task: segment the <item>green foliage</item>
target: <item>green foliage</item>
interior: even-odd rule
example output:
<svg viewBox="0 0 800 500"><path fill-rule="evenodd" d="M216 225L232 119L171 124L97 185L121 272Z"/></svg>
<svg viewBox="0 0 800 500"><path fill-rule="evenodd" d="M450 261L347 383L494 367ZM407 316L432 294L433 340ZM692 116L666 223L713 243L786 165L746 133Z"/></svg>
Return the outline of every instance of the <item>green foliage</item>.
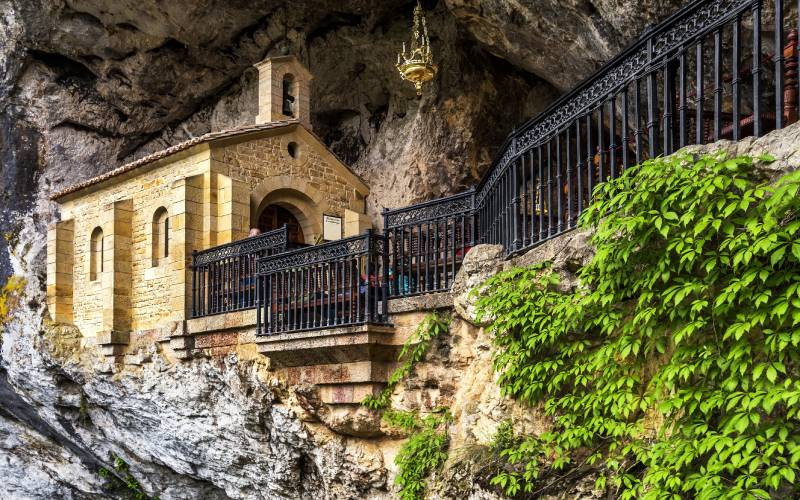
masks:
<svg viewBox="0 0 800 500"><path fill-rule="evenodd" d="M114 465L114 472L104 467L99 468L98 474L107 481L104 487L108 490L115 490L123 492L126 498L132 498L136 500L159 500L159 496L151 497L147 496L138 480L130 473L129 465L119 456L113 455Z"/></svg>
<svg viewBox="0 0 800 500"><path fill-rule="evenodd" d="M597 254L579 273L584 288L570 294L557 291L558 277L546 264L504 272L487 281L486 292L478 305L480 316L491 318L496 347L494 362L504 394L543 408L554 419L551 431L514 442L502 452L511 466L491 480L508 494L541 492L554 483L542 484L545 470L562 478L593 465L606 471L595 486L622 498L766 498L777 495L789 497L800 495L796 482L800 467L800 373L800 217L800 172L789 173L773 184L765 181L748 157L728 159L719 154L696 158L686 155L649 160L594 190L595 200L581 218L581 226L595 228L593 242Z"/></svg>
<svg viewBox="0 0 800 500"><path fill-rule="evenodd" d="M378 396L369 395L364 398L361 405L375 410L388 408L392 392L397 384L411 375L416 364L423 359L430 345L432 339L448 331L449 323L449 318L441 317L435 312L427 315L414 332L404 344L397 360L403 364L390 375L386 386Z"/></svg>
<svg viewBox="0 0 800 500"><path fill-rule="evenodd" d="M403 364L390 375L386 386L378 396L367 395L361 405L374 410L385 410L382 417L387 423L411 435L398 453L395 462L398 466L396 482L400 487L400 495L403 500L411 500L423 498L428 474L446 460L448 443L446 426L452 419L447 409L439 409L436 414L429 415L421 419L416 411L397 410L389 408L391 395L396 385L411 375L415 366L423 359L433 339L449 330L449 318L441 317L435 312L427 315L402 347L398 360Z"/></svg>
<svg viewBox="0 0 800 500"><path fill-rule="evenodd" d="M416 430L420 427L419 422L418 413L414 411L395 410L390 408L385 411L382 417L383 420L393 427L401 429L407 433L410 433Z"/></svg>
<svg viewBox="0 0 800 500"><path fill-rule="evenodd" d="M452 421L452 417L446 409L440 415L432 414L420 419L413 413L403 412L402 421L405 425L411 423L411 427L418 431L410 436L398 453L395 462L398 467L398 474L395 480L400 487L399 496L404 500L414 500L424 498L426 486L426 478L447 459L447 452L448 440L446 426Z"/></svg>

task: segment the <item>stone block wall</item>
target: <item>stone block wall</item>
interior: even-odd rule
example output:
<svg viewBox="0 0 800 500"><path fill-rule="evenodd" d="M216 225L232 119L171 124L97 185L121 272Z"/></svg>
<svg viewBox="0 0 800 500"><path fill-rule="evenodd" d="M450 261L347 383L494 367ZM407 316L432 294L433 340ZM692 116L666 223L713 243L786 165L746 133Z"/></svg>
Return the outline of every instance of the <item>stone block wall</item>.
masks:
<svg viewBox="0 0 800 500"><path fill-rule="evenodd" d="M183 315L183 309L176 311L175 307L186 299L174 297L177 287L186 292L186 259L190 258L199 232L205 232L200 200L205 187L204 176L209 172L209 148L197 148L128 179L123 177L116 182L62 203L61 219L74 225L74 263L72 280L74 293L73 322L85 336L94 337L100 332L124 327L129 331L165 327L167 322ZM152 245L153 215L159 207L166 207L170 220L170 256L155 267L151 259ZM103 275L96 281L89 280L90 236L96 226L103 229L105 262ZM186 217L184 209L191 206L193 229L191 248L187 248L183 233ZM187 177L192 178L190 194L186 189L175 189L174 182L185 183ZM122 255L122 245L127 245L127 256L119 260L112 260L112 254ZM108 298L115 292L120 292L123 279L131 291ZM113 314L114 307L118 310L125 309L129 320ZM119 200L127 200L127 206Z"/></svg>
<svg viewBox="0 0 800 500"><path fill-rule="evenodd" d="M74 220L56 222L48 228L47 269L47 303L53 321L63 323L71 323L73 319L73 277L74 255Z"/></svg>
<svg viewBox="0 0 800 500"><path fill-rule="evenodd" d="M312 240L320 233L322 214L344 217L346 209L358 213L364 213L364 200L369 190L354 174L336 160L314 136L299 126L292 131L278 135L240 142L217 148L212 153L212 171L230 177L232 183L240 183L240 187L231 189L248 190L251 194L247 208L242 204L237 208L238 196L233 197L234 204L231 208L234 226L241 221L249 222L257 216L259 205L265 197L274 194L280 195L280 201L297 210L295 214L302 225L307 242ZM296 144L295 158L289 154L289 143ZM227 187L221 191L227 200ZM250 221L243 216L249 213Z"/></svg>
<svg viewBox="0 0 800 500"><path fill-rule="evenodd" d="M183 325L191 301L192 287L191 252L246 238L250 228L254 196L290 204L294 202L307 217L307 241L311 242L321 231L322 214L343 216L358 230L370 222L362 215L367 189L360 180L334 158L308 131L298 125L274 135L242 137L224 142L200 145L93 186L62 201L61 220L49 231L49 304L55 320L75 324L85 337L95 337L109 355L122 355L130 332L168 330L171 337L187 335ZM154 232L157 228L154 215L166 209L169 223L169 252L166 258L153 259ZM103 231L103 270L95 280L90 277L91 234L97 227ZM294 158L286 149L291 141L299 144Z"/></svg>

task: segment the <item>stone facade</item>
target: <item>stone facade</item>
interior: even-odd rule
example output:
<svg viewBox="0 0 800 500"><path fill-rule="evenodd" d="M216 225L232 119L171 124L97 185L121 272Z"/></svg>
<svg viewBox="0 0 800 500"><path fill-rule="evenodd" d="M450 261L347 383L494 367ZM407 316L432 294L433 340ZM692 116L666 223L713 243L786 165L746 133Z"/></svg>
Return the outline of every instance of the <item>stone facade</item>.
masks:
<svg viewBox="0 0 800 500"><path fill-rule="evenodd" d="M277 203L288 208L298 219L308 240L313 242L320 236L323 213L359 221L368 188L326 149L313 134L295 121L281 126L203 142L60 197L61 221L50 227L49 244L48 300L54 321L76 324L85 337L95 337L109 355L122 354L130 333L163 328L174 329L173 323L183 321L191 296L191 255L194 250L201 250L246 237L252 222L264 205ZM167 209L169 224L167 258L154 259L154 215L161 209ZM102 272L93 280L90 271L92 255L91 236L98 227L102 232ZM288 144L292 144L294 156L289 154Z"/></svg>

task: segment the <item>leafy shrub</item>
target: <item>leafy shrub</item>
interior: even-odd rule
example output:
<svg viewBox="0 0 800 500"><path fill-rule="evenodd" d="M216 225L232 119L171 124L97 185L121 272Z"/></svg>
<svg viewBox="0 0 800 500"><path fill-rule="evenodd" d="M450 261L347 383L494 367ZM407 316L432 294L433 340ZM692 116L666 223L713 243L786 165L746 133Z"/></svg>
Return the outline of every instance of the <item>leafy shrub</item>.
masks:
<svg viewBox="0 0 800 500"><path fill-rule="evenodd" d="M594 228L595 257L578 273L584 288L570 294L557 291L558 277L546 264L503 272L487 281L486 293L478 302L479 315L491 318L496 347L494 362L504 394L533 405L541 404L554 419L551 431L513 443L502 452L512 466L492 479L509 494L541 492L553 484L539 484L545 467L563 479L591 465L605 471L595 486L622 498L743 498L796 497L800 492L795 483L800 467L800 433L798 411L800 396L800 217L800 172L789 173L774 183L767 182L749 157L727 159L718 154L694 158L686 154L649 160L594 190L595 200L581 217L581 226Z"/></svg>
<svg viewBox="0 0 800 500"><path fill-rule="evenodd" d="M413 427L420 431L412 434L400 450L395 460L398 467L398 474L395 480L400 487L399 496L404 500L413 500L424 498L426 486L426 478L447 459L447 451L448 441L446 426L451 420L450 414L445 410L442 415L429 415L420 420L416 417Z"/></svg>

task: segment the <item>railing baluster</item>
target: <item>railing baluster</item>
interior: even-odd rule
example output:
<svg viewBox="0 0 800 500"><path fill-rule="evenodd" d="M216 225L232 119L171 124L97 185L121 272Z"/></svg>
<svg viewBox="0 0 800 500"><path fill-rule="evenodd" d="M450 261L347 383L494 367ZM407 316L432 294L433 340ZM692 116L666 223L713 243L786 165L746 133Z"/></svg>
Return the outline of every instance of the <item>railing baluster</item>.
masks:
<svg viewBox="0 0 800 500"><path fill-rule="evenodd" d="M673 83L673 72L671 68L671 61L665 59L663 63L663 109L664 113L663 124L663 154L667 155L673 153L673 140L672 142L673 128L672 124L673 115L672 111L674 106Z"/></svg>
<svg viewBox="0 0 800 500"><path fill-rule="evenodd" d="M581 149L582 134L581 133L581 121L578 117L575 121L576 132L575 130L576 144L576 157L577 163L576 167L577 187L577 208L578 216L583 210L583 204L584 196L582 178L583 180L583 159Z"/></svg>
<svg viewBox="0 0 800 500"><path fill-rule="evenodd" d="M562 168L561 141L561 135L559 132L555 138L556 157L555 172L556 173L555 178L556 200L557 206L557 226L556 231L558 235L563 231L563 214L562 193L563 189L562 184Z"/></svg>
<svg viewBox="0 0 800 500"><path fill-rule="evenodd" d="M587 191L587 204L591 203L594 185L593 179L594 177L594 161L593 154L592 131L593 126L592 121L592 113L588 112L586 115L586 159Z"/></svg>
<svg viewBox="0 0 800 500"><path fill-rule="evenodd" d="M635 104L634 108L635 120L635 160L637 165L642 162L642 138L641 109L641 81L638 79L635 80ZM591 194L591 185L589 188Z"/></svg>
<svg viewBox="0 0 800 500"><path fill-rule="evenodd" d="M695 107L696 112L695 125L696 130L695 141L696 144L702 144L704 140L703 100L704 98L703 79L703 67L704 63L703 56L703 40L701 37L696 44L696 57L695 70L696 74Z"/></svg>
<svg viewBox="0 0 800 500"><path fill-rule="evenodd" d="M605 146L604 142L605 138L605 120L604 105L601 104L597 109L598 113L597 130L597 142L598 140L596 157L597 163L597 180L598 184L602 183L606 180L605 169Z"/></svg>
<svg viewBox="0 0 800 500"><path fill-rule="evenodd" d="M741 101L740 92L740 80L741 34L741 14L737 14L733 24L732 41L732 139L737 142L740 138L740 105Z"/></svg>
<svg viewBox="0 0 800 500"><path fill-rule="evenodd" d="M722 56L722 30L719 28L714 31L714 122L714 141L721 139L722 121L722 101L723 97L722 78L723 65Z"/></svg>
<svg viewBox="0 0 800 500"><path fill-rule="evenodd" d="M651 37L647 43L648 64L647 73L647 103L648 121L647 125L648 129L649 154L650 158L655 158L657 154L657 145L656 143L658 135L657 124L657 90L656 73L652 66L654 62L653 57L653 41Z"/></svg>
<svg viewBox="0 0 800 500"><path fill-rule="evenodd" d="M567 178L566 182L567 190L567 228L569 229L574 228L572 192L573 194L572 173L573 168L572 161L572 128L571 125L566 128L566 170Z"/></svg>
<svg viewBox="0 0 800 500"><path fill-rule="evenodd" d="M616 146L617 148L616 139L616 95L611 95L609 103L609 178L612 179L616 177Z"/></svg>
<svg viewBox="0 0 800 500"><path fill-rule="evenodd" d="M774 21L775 31L774 35L775 59L774 63L775 83L775 128L779 129L783 128L784 101L784 61L783 46L784 48L783 7L782 0L774 0Z"/></svg>
<svg viewBox="0 0 800 500"><path fill-rule="evenodd" d="M753 116L753 135L757 137L761 135L762 130L761 117L761 85L760 87L761 67L761 4L760 0L756 0L753 4L752 9L753 39L753 50L752 57L753 61L752 72L753 102L752 106Z"/></svg>
<svg viewBox="0 0 800 500"><path fill-rule="evenodd" d="M687 94L686 90L687 82L687 70L686 51L684 46L681 46L679 54L679 102L678 106L679 120L679 138L678 140L679 148L683 148L686 144L687 128L686 119L687 121Z"/></svg>
<svg viewBox="0 0 800 500"><path fill-rule="evenodd" d="M621 171L623 171L629 167L629 134L628 125L629 103L628 86L627 84L623 87L622 94L622 106L621 127L622 141L621 139L622 155L622 166Z"/></svg>

